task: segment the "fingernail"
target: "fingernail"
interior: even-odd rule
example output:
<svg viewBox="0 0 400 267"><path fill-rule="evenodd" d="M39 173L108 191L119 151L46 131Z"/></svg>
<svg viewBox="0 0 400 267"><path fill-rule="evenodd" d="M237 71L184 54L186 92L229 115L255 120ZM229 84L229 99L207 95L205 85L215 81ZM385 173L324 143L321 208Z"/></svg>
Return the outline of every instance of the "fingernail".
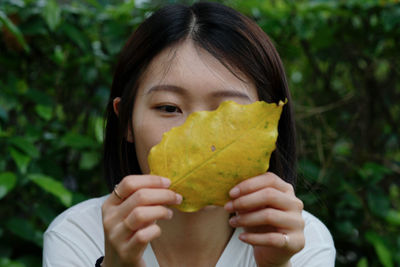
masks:
<svg viewBox="0 0 400 267"><path fill-rule="evenodd" d="M229 194L232 198L236 198L237 197L240 195L240 191L239 188L235 187L234 188L230 190Z"/></svg>
<svg viewBox="0 0 400 267"><path fill-rule="evenodd" d="M245 241L247 240L247 238L245 234L240 234L239 237L240 240Z"/></svg>
<svg viewBox="0 0 400 267"><path fill-rule="evenodd" d="M233 211L233 205L232 201L229 201L229 202L225 204L224 209L228 211Z"/></svg>
<svg viewBox="0 0 400 267"><path fill-rule="evenodd" d="M183 198L180 194L176 194L176 202L177 204L181 204Z"/></svg>
<svg viewBox="0 0 400 267"><path fill-rule="evenodd" d="M163 177L160 179L162 180L162 184L166 187L169 187L171 183L172 182L168 179Z"/></svg>
<svg viewBox="0 0 400 267"><path fill-rule="evenodd" d="M235 227L237 224L237 220L239 219L235 216L236 217L232 217L229 221L229 222L231 225L231 226Z"/></svg>
<svg viewBox="0 0 400 267"><path fill-rule="evenodd" d="M168 209L167 219L171 219L173 215L173 211Z"/></svg>

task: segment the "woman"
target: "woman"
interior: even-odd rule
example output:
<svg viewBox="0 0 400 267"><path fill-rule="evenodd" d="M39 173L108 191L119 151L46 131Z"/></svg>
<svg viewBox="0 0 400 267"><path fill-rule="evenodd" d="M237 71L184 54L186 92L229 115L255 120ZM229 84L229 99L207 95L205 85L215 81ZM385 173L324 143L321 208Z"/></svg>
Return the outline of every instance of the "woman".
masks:
<svg viewBox="0 0 400 267"><path fill-rule="evenodd" d="M295 183L295 129L290 96L283 67L278 54L268 37L254 22L230 8L214 3L197 3L192 6L174 5L160 9L139 26L128 41L121 54L114 78L108 107L104 157L106 180L113 193L101 198L88 200L71 208L56 218L44 235L44 266L94 266L126 266L334 266L335 251L330 233L320 221L303 209L303 204L295 195L293 187ZM230 190L231 200L223 207L209 206L197 212L186 214L168 206L182 202L182 197L169 189L170 182L168 178L149 175L147 159L150 148L160 142L163 133L174 127L182 124L190 113L202 110L215 110L222 101L232 100L241 104L249 104L258 100L277 103L288 98L279 123L277 146L271 157L269 172L246 180Z"/></svg>

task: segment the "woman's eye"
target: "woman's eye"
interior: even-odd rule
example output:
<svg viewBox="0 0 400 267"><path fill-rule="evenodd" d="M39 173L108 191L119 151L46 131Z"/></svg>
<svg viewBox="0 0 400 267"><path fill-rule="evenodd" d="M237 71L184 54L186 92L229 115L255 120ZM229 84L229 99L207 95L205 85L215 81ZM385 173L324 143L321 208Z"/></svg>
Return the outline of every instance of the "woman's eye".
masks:
<svg viewBox="0 0 400 267"><path fill-rule="evenodd" d="M177 113L175 112L181 113L181 111L178 107L171 105L164 105L156 107L156 109L166 113Z"/></svg>

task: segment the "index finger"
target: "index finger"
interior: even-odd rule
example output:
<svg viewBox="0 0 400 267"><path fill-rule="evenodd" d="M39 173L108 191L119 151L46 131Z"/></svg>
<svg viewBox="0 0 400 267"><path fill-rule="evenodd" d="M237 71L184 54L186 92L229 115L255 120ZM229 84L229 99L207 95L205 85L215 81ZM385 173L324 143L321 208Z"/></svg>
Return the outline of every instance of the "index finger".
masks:
<svg viewBox="0 0 400 267"><path fill-rule="evenodd" d="M113 192L107 200L109 200L111 204L117 205L121 203L132 194L138 190L142 188L168 188L172 182L170 180L164 177L157 176L153 175L130 175L125 177L124 177L120 183L113 190L118 192Z"/></svg>
<svg viewBox="0 0 400 267"><path fill-rule="evenodd" d="M293 186L285 181L275 174L271 172L268 172L263 174L246 180L238 184L230 190L229 195L233 198L237 198L243 195L249 194L259 190L263 188L270 187L276 188L276 189L285 193L287 192L294 193Z"/></svg>

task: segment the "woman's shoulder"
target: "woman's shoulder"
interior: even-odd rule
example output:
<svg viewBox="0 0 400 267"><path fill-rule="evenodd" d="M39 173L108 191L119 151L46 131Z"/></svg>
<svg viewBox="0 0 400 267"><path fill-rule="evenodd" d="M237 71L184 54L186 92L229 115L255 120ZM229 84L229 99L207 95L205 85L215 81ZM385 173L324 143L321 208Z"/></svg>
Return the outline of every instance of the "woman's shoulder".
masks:
<svg viewBox="0 0 400 267"><path fill-rule="evenodd" d="M104 254L104 237L102 223L102 214L101 207L107 196L95 198L84 201L69 208L55 218L44 234L43 253L43 266L54 266L63 263L63 266L93 266L97 258Z"/></svg>
<svg viewBox="0 0 400 267"><path fill-rule="evenodd" d="M57 231L57 232L64 228L68 226L75 225L82 227L88 224L94 225L101 225L101 207L108 195L102 197L89 199L79 203L69 208L57 216L52 222L47 229L46 232Z"/></svg>

